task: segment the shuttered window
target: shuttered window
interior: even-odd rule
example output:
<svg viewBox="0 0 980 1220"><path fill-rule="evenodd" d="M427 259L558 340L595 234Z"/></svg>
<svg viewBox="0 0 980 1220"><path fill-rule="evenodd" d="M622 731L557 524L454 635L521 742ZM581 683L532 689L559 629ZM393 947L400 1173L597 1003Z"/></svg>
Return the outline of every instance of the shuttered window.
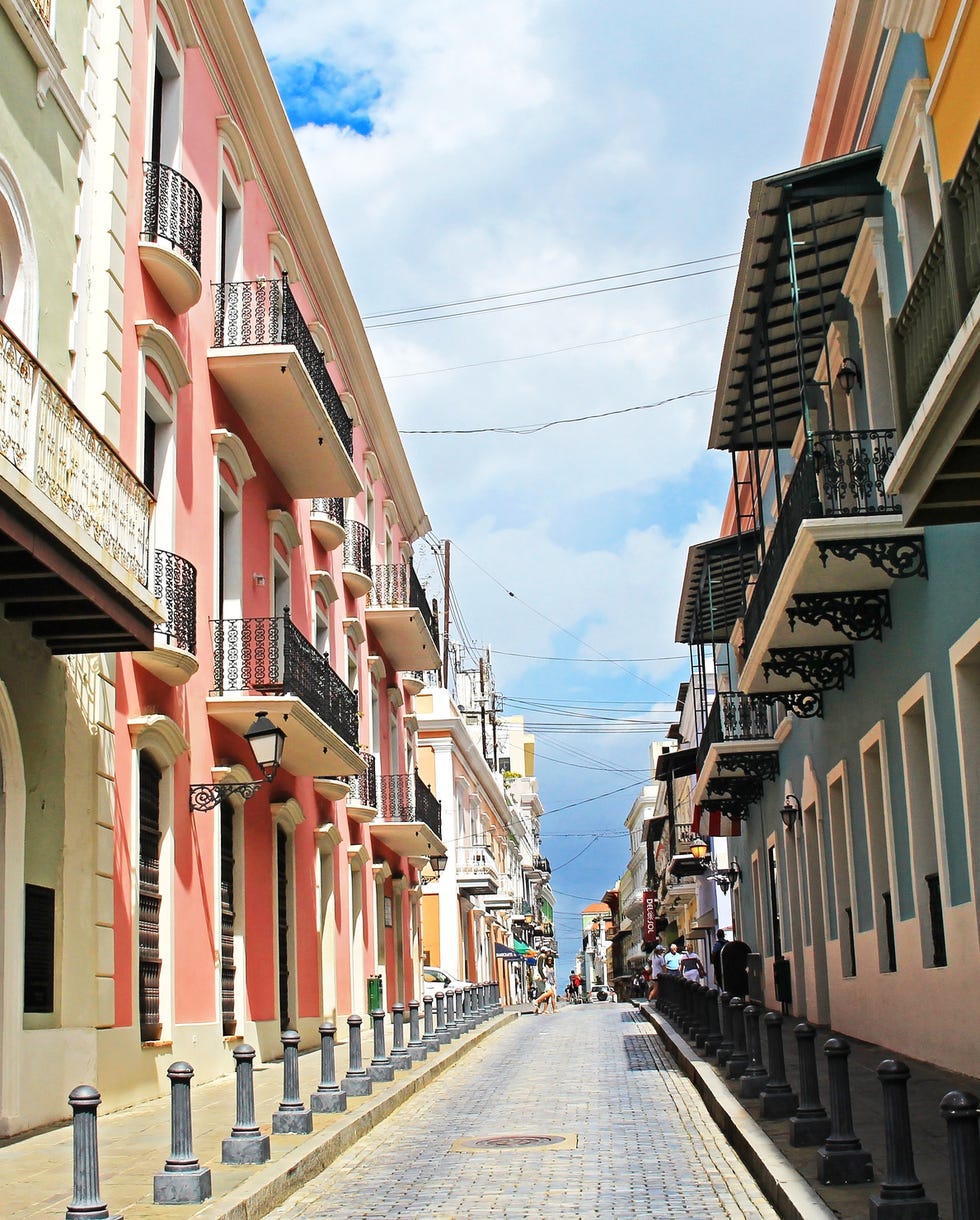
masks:
<svg viewBox="0 0 980 1220"><path fill-rule="evenodd" d="M235 981L236 969L234 953L235 896L234 871L234 808L227 800L221 803L220 841L221 891L221 975L223 1035L229 1038L236 1033L237 1025L235 997Z"/></svg>
<svg viewBox="0 0 980 1220"><path fill-rule="evenodd" d="M25 951L24 974L24 1011L28 1013L49 1013L54 1011L55 896L54 889L28 884L25 888Z"/></svg>
<svg viewBox="0 0 980 1220"><path fill-rule="evenodd" d="M288 885L287 864L288 838L283 829L277 825L276 831L277 847L277 904L278 926L279 984L280 1022L282 1030L288 1029L290 1024L289 1009L289 935L288 912Z"/></svg>
<svg viewBox="0 0 980 1220"><path fill-rule="evenodd" d="M139 919L138 932L139 968L138 991L141 1040L145 1042L157 1041L161 1038L160 991L161 963L160 950L160 794L162 773L153 760L141 752L139 756Z"/></svg>

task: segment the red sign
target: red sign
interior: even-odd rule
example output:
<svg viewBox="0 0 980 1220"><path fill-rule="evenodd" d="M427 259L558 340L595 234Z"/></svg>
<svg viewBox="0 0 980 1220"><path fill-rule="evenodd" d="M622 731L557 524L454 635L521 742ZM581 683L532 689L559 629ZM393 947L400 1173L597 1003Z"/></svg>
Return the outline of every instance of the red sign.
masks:
<svg viewBox="0 0 980 1220"><path fill-rule="evenodd" d="M655 893L651 891L643 891L643 940L651 943L655 941L657 936L656 921L656 908Z"/></svg>

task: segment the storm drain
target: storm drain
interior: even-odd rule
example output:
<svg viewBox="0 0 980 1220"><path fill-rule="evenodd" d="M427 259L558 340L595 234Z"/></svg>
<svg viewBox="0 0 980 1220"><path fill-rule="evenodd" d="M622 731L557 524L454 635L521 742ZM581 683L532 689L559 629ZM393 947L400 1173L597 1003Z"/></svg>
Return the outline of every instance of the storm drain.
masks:
<svg viewBox="0 0 980 1220"><path fill-rule="evenodd" d="M577 1148L577 1135L539 1134L506 1134L489 1136L462 1138L455 1141L449 1150L459 1152L501 1151L526 1149L543 1150L560 1150Z"/></svg>

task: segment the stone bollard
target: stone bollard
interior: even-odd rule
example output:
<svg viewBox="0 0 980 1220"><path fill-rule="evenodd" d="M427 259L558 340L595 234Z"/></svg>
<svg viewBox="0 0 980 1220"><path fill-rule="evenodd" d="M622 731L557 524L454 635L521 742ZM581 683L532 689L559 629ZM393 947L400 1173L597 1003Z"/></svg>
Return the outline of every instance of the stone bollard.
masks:
<svg viewBox="0 0 980 1220"><path fill-rule="evenodd" d="M348 1057L349 1065L343 1082L345 1091L348 1096L366 1096L372 1093L372 1080L367 1070L363 1067L361 1039L362 1018L358 1015L352 1015L347 1018L349 1033Z"/></svg>
<svg viewBox="0 0 980 1220"><path fill-rule="evenodd" d="M749 1061L740 1079L739 1086L739 1094L742 1099L757 1099L768 1083L769 1074L762 1060L759 1022L763 1011L758 1005L751 1003L745 1006L743 1014L745 1026L747 1050Z"/></svg>
<svg viewBox="0 0 980 1220"><path fill-rule="evenodd" d="M385 1043L385 1013L381 1010L373 1010L370 1015L373 1026L373 1056L368 1068L369 1074L372 1081L378 1083L386 1083L394 1080L394 1067L392 1061L386 1052Z"/></svg>
<svg viewBox="0 0 980 1220"><path fill-rule="evenodd" d="M729 1008L731 1012L733 1041L733 1050L727 1061L727 1078L732 1079L740 1079L749 1064L749 1057L746 1044L746 1032L744 1016L745 1002L741 997L735 996L729 1002Z"/></svg>
<svg viewBox="0 0 980 1220"><path fill-rule="evenodd" d="M472 985L465 990L464 999L464 1010L467 1021L467 1028L471 1030L475 1029L479 1021L476 1003L477 993L476 985Z"/></svg>
<svg viewBox="0 0 980 1220"><path fill-rule="evenodd" d="M229 1137L222 1141L222 1164L262 1164L270 1159L270 1139L268 1135L262 1135L255 1119L253 1074L254 1048L244 1043L237 1046L233 1052L236 1074L236 1120Z"/></svg>
<svg viewBox="0 0 980 1220"><path fill-rule="evenodd" d="M427 1047L420 1034L419 1009L420 1005L418 999L409 1001L409 1037L408 1050L413 1063L424 1062L427 1058L428 1051ZM431 999L428 1007L431 1013ZM431 1024L431 1016L428 1023Z"/></svg>
<svg viewBox="0 0 980 1220"><path fill-rule="evenodd" d="M718 1000L720 1013L722 1038L716 1049L717 1066L722 1067L726 1065L734 1050L732 1015L730 1004L732 997L728 992L723 990L719 994Z"/></svg>
<svg viewBox="0 0 980 1220"><path fill-rule="evenodd" d="M704 1054L708 1057L712 1057L716 1054L722 1039L719 1011L719 994L716 988L709 988L706 994L706 1009L707 1031L704 1046Z"/></svg>
<svg viewBox="0 0 980 1220"><path fill-rule="evenodd" d="M978 1098L970 1093L957 1090L948 1093L943 1097L940 1108L947 1125L948 1154L951 1180L952 1214L951 1220L980 1220L980 1144Z"/></svg>
<svg viewBox="0 0 980 1220"><path fill-rule="evenodd" d="M438 1040L438 1046L446 1045L452 1039L446 1021L447 1003L448 995L442 991L438 991L435 996L436 1010L436 1025L435 1034Z"/></svg>
<svg viewBox="0 0 980 1220"><path fill-rule="evenodd" d="M199 1203L211 1198L211 1174L209 1169L202 1167L193 1152L190 1093L190 1083L194 1074L190 1064L178 1060L170 1066L167 1073L171 1083L171 1154L165 1163L164 1171L154 1175L153 1194L155 1204Z"/></svg>
<svg viewBox="0 0 980 1220"><path fill-rule="evenodd" d="M494 1009L497 1014L502 1013L503 1009L500 999L500 983L495 981L492 986L493 1004Z"/></svg>
<svg viewBox="0 0 980 1220"><path fill-rule="evenodd" d="M769 1073L768 1079L759 1097L761 1105L760 1113L762 1118L775 1119L787 1118L796 1112L798 1105L798 1098L787 1081L782 1033L783 1018L781 1014L774 1012L767 1012L763 1020L766 1026Z"/></svg>
<svg viewBox="0 0 980 1220"><path fill-rule="evenodd" d="M427 1050L438 1050L441 1044L439 1036L436 1032L433 1012L435 1001L434 997L427 995L423 997L424 1015L424 1030L422 1040Z"/></svg>
<svg viewBox="0 0 980 1220"><path fill-rule="evenodd" d="M405 1070L412 1067L413 1058L404 1040L404 1005L400 1003L395 1003L392 1009L393 1035L390 1056L391 1062L395 1070Z"/></svg>
<svg viewBox="0 0 980 1220"><path fill-rule="evenodd" d="M462 1035L468 1028L464 1010L465 996L464 988L455 988L454 994L455 998L454 1013L457 1036Z"/></svg>
<svg viewBox="0 0 980 1220"><path fill-rule="evenodd" d="M99 1166L97 1135L97 1109L101 1101L101 1095L93 1086L81 1085L72 1090L67 1099L72 1111L73 1135L73 1197L66 1211L66 1220L124 1220L120 1214L110 1214L100 1195Z"/></svg>
<svg viewBox="0 0 980 1220"><path fill-rule="evenodd" d="M704 1054L706 1042L709 1031L708 1020L708 993L706 988L698 983L695 998L695 1023L692 1031L695 1047Z"/></svg>
<svg viewBox="0 0 980 1220"><path fill-rule="evenodd" d="M300 1036L297 1031L287 1030L282 1033L281 1040L283 1047L283 1095L281 1103L272 1118L272 1129L274 1134L310 1134L313 1129L312 1111L304 1105L299 1092L299 1070L298 1051Z"/></svg>
<svg viewBox="0 0 980 1220"><path fill-rule="evenodd" d="M327 1022L320 1025L318 1030L321 1040L321 1079L316 1091L310 1096L310 1110L319 1113L334 1113L346 1111L347 1099L343 1087L337 1083L335 1075L335 1042L336 1028L334 1024Z"/></svg>
<svg viewBox="0 0 980 1220"><path fill-rule="evenodd" d="M789 1141L793 1147L807 1147L822 1145L831 1131L830 1119L820 1100L815 1047L816 1029L807 1022L800 1022L793 1031L797 1042L800 1080L799 1105L795 1115L789 1120Z"/></svg>
<svg viewBox="0 0 980 1220"><path fill-rule="evenodd" d="M842 1185L873 1180L872 1160L853 1130L852 1112L847 1060L850 1053L850 1045L845 1038L832 1037L823 1045L828 1064L831 1120L831 1130L823 1146L817 1150L817 1178L824 1185Z"/></svg>
<svg viewBox="0 0 980 1220"><path fill-rule="evenodd" d="M885 1060L878 1067L877 1074L883 1090L886 1157L886 1171L878 1193L869 1200L869 1220L938 1220L938 1205L926 1196L924 1188L915 1173L907 1088L910 1071L906 1064L894 1060Z"/></svg>
<svg viewBox="0 0 980 1220"><path fill-rule="evenodd" d="M458 992L451 988L446 991L446 1028L451 1040L458 1038L462 1032L459 1018L458 1005Z"/></svg>

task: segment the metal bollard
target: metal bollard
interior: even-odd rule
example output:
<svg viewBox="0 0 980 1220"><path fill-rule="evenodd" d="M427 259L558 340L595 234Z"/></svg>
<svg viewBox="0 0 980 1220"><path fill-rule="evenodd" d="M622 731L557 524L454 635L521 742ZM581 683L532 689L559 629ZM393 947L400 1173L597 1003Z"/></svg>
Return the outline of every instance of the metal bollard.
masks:
<svg viewBox="0 0 980 1220"><path fill-rule="evenodd" d="M405 1070L412 1066L413 1058L404 1041L404 1005L400 1003L395 1003L392 1009L393 1032L390 1059L395 1070Z"/></svg>
<svg viewBox="0 0 980 1220"><path fill-rule="evenodd" d="M797 1043L800 1079L799 1105L795 1115L789 1120L789 1141L793 1147L807 1147L822 1145L831 1131L830 1119L820 1100L815 1047L816 1029L807 1022L801 1022L793 1029Z"/></svg>
<svg viewBox="0 0 980 1220"><path fill-rule="evenodd" d="M222 1141L222 1164L260 1164L270 1160L270 1139L268 1135L262 1135L255 1119L253 1072L254 1048L244 1043L236 1047L233 1053L236 1075L236 1120L229 1137Z"/></svg>
<svg viewBox="0 0 980 1220"><path fill-rule="evenodd" d="M420 1004L418 1000L411 1000L409 1004L409 1038L408 1049L413 1063L426 1061L428 1052L427 1047L420 1034L419 1008ZM431 1012L431 999L428 1005Z"/></svg>
<svg viewBox="0 0 980 1220"><path fill-rule="evenodd" d="M348 1096L366 1096L371 1094L373 1088L371 1078L367 1070L363 1067L361 1039L362 1018L358 1015L352 1015L347 1018L349 1033L348 1057L349 1065L344 1080L344 1089Z"/></svg>
<svg viewBox="0 0 980 1220"><path fill-rule="evenodd" d="M304 1105L299 1092L299 1074L298 1051L300 1036L297 1031L287 1030L280 1035L283 1048L283 1095L281 1103L272 1118L272 1129L274 1134L307 1134L313 1131L312 1111Z"/></svg>
<svg viewBox="0 0 980 1220"><path fill-rule="evenodd" d="M706 995L706 1008L707 1030L704 1046L704 1054L708 1057L715 1056L722 1040L722 1036L719 1012L719 994L716 988L709 988Z"/></svg>
<svg viewBox="0 0 980 1220"><path fill-rule="evenodd" d="M199 1203L211 1197L211 1174L209 1169L202 1167L193 1153L191 1119L190 1082L194 1074L190 1064L179 1060L170 1066L167 1073L171 1083L171 1154L165 1163L164 1171L154 1175L153 1196L155 1204Z"/></svg>
<svg viewBox="0 0 980 1220"><path fill-rule="evenodd" d="M722 1035L721 1041L717 1047L716 1054L717 1064L720 1068L726 1065L734 1050L732 1014L730 1006L731 994L723 990L718 997Z"/></svg>
<svg viewBox="0 0 980 1220"><path fill-rule="evenodd" d="M321 1041L321 1079L316 1091L310 1096L310 1110L319 1113L336 1113L346 1111L347 1099L343 1087L337 1083L335 1075L335 1045L336 1025L325 1021L318 1029Z"/></svg>
<svg viewBox="0 0 980 1220"><path fill-rule="evenodd" d="M101 1094L93 1086L81 1085L72 1090L67 1099L72 1110L73 1134L73 1198L66 1211L66 1220L124 1220L120 1214L111 1215L100 1194L97 1130L97 1109L101 1101Z"/></svg>
<svg viewBox="0 0 980 1220"><path fill-rule="evenodd" d="M435 1033L440 1046L448 1044L451 1038L446 1019L448 994L442 991L437 991L435 998L437 1019Z"/></svg>
<svg viewBox="0 0 980 1220"><path fill-rule="evenodd" d="M727 1062L727 1075L729 1079L739 1079L749 1065L749 1057L746 1045L746 1033L744 1016L745 1002L741 997L735 996L728 1002L731 1013L734 1048Z"/></svg>
<svg viewBox="0 0 980 1220"><path fill-rule="evenodd" d="M745 1028L747 1050L749 1061L740 1079L739 1086L739 1096L748 1099L758 1098L768 1082L769 1074L762 1060L759 1022L763 1011L758 1005L751 1003L745 1006L743 1013Z"/></svg>
<svg viewBox="0 0 980 1220"><path fill-rule="evenodd" d="M445 996L446 1004L446 1030L450 1040L460 1037L461 1030L458 1019L457 1000L457 993L456 989L448 988Z"/></svg>
<svg viewBox="0 0 980 1220"><path fill-rule="evenodd" d="M424 1030L422 1040L427 1050L438 1050L441 1044L439 1036L436 1032L433 1012L435 1001L433 996L425 995L423 999L424 1015Z"/></svg>
<svg viewBox="0 0 980 1220"><path fill-rule="evenodd" d="M476 1006L476 988L474 984L465 989L464 996L464 1014L466 1019L467 1029L473 1030L479 1022Z"/></svg>
<svg viewBox="0 0 980 1220"><path fill-rule="evenodd" d="M824 1052L827 1057L830 1095L831 1130L824 1144L817 1152L817 1177L822 1184L839 1185L871 1181L874 1177L870 1153L865 1151L853 1130L853 1125L847 1060L850 1053L850 1045L845 1038L830 1037L824 1045Z"/></svg>
<svg viewBox="0 0 980 1220"><path fill-rule="evenodd" d="M371 1080L378 1083L386 1083L394 1080L394 1067L392 1061L387 1055L385 1045L385 1032L384 1028L385 1014L382 1010L373 1010L370 1015L373 1026L373 1055L368 1069Z"/></svg>
<svg viewBox="0 0 980 1220"><path fill-rule="evenodd" d="M759 1097L761 1105L760 1113L763 1118L775 1119L789 1117L796 1112L798 1105L798 1098L787 1081L782 1033L783 1018L780 1013L768 1012L763 1019L766 1026L769 1076Z"/></svg>
<svg viewBox="0 0 980 1220"><path fill-rule="evenodd" d="M910 1071L907 1065L895 1060L885 1060L878 1067L877 1074L883 1090L886 1157L886 1172L877 1195L869 1199L869 1220L938 1220L938 1205L926 1196L924 1188L915 1173L907 1088Z"/></svg>
<svg viewBox="0 0 980 1220"><path fill-rule="evenodd" d="M943 1096L940 1108L946 1122L951 1182L952 1220L980 1220L980 1144L978 1098L969 1092L954 1090Z"/></svg>

